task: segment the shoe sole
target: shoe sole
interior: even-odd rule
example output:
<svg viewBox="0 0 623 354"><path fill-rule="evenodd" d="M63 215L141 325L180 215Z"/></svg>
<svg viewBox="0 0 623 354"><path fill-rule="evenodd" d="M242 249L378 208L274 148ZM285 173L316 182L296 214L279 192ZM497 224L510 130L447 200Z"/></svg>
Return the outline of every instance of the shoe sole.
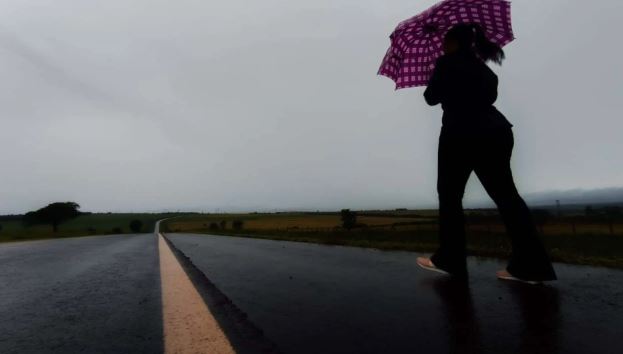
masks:
<svg viewBox="0 0 623 354"><path fill-rule="evenodd" d="M539 281L530 281L521 279L511 276L497 276L498 279L503 280L507 280L520 282L532 285L539 285L543 283Z"/></svg>
<svg viewBox="0 0 623 354"><path fill-rule="evenodd" d="M431 271L437 272L443 274L449 275L451 273L449 273L445 271L435 267L431 267L421 264L418 262L417 261L418 266L419 266L424 269Z"/></svg>

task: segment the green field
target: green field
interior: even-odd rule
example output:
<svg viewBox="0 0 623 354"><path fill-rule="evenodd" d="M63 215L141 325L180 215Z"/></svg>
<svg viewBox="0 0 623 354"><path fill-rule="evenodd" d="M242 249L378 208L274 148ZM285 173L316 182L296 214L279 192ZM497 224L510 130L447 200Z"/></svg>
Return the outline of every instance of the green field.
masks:
<svg viewBox="0 0 623 354"><path fill-rule="evenodd" d="M2 228L0 231L0 242L13 241L79 236L98 235L125 233L131 233L129 226L130 222L135 219L142 221L143 225L141 232L153 232L156 221L164 218L182 215L188 215L179 213L162 213L158 214L146 213L94 213L92 214L82 215L76 218L61 224L57 233L53 233L51 225L38 225L26 227L22 224L21 220L8 220L0 218L0 224ZM122 231L115 230L117 228Z"/></svg>
<svg viewBox="0 0 623 354"><path fill-rule="evenodd" d="M211 214L186 216L165 221L161 226L162 232L180 232L221 235L234 235L247 237L376 248L380 249L431 252L437 248L437 216L435 211L413 211L400 213L392 212L359 213L358 221L362 226L349 231L340 227L340 217L338 213ZM612 225L592 219L579 219L576 217L555 219L539 225L544 243L554 261L577 264L596 265L623 268L623 224L619 222ZM469 210L467 228L468 248L471 255L506 258L510 255L510 243L502 224L494 219L486 221L469 219ZM244 221L241 229L234 229L232 223L236 220Z"/></svg>

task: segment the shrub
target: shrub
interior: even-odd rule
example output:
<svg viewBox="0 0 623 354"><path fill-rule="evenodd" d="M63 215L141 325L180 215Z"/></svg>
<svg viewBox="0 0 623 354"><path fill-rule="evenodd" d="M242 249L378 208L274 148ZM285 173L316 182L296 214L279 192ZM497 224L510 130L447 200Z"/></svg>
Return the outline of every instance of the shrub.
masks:
<svg viewBox="0 0 623 354"><path fill-rule="evenodd" d="M219 225L221 229L224 229L222 230L226 229L227 222L224 220L222 220Z"/></svg>
<svg viewBox="0 0 623 354"><path fill-rule="evenodd" d="M236 230L241 230L243 228L244 222L243 220L234 220L232 223L232 228Z"/></svg>
<svg viewBox="0 0 623 354"><path fill-rule="evenodd" d="M209 226L209 230L218 230L219 228L218 224L215 222L211 222Z"/></svg>
<svg viewBox="0 0 623 354"><path fill-rule="evenodd" d="M91 235L97 234L96 233L96 229L92 227L88 227L87 230L87 232Z"/></svg>
<svg viewBox="0 0 623 354"><path fill-rule="evenodd" d="M120 227L116 227L112 229L112 233L116 234L120 234L123 233L122 228Z"/></svg>
<svg viewBox="0 0 623 354"><path fill-rule="evenodd" d="M345 229L350 230L356 225L357 221L357 216L355 212L353 212L349 209L342 209L341 212L341 218L343 226Z"/></svg>

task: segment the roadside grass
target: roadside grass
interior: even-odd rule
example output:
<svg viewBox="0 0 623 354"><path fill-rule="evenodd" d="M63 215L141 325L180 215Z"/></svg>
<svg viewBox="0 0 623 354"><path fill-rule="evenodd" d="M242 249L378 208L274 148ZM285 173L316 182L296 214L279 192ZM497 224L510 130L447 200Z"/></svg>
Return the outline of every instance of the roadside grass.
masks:
<svg viewBox="0 0 623 354"><path fill-rule="evenodd" d="M381 215L376 223L370 221L374 216L358 217L358 221L369 226L346 231L339 226L339 215L296 214L284 214L221 214L197 215L165 221L161 226L162 232L179 232L255 238L374 248L386 250L397 250L427 252L433 252L438 244L438 233L435 218L431 215L409 218ZM623 234L609 234L607 226L593 224L575 225L576 232L572 233L569 225L552 223L543 227L542 239L554 262L623 268ZM468 225L467 230L468 249L470 255L499 258L508 258L510 254L510 242L501 223L487 225ZM232 220L244 220L243 230L234 230L231 226ZM210 228L210 223L218 223L223 220L228 223L225 229ZM616 230L622 230L622 225L617 225Z"/></svg>
<svg viewBox="0 0 623 354"><path fill-rule="evenodd" d="M115 234L127 234L134 233L130 230L129 225L132 220L137 219L143 223L141 233L154 232L155 221L166 218L188 214L176 213L161 213L157 214L147 213L94 213L92 214L82 215L76 218L61 224L59 228L58 232L54 233L50 225L38 225L25 227L20 220L4 220L0 221L2 228L0 231L0 242L17 241L81 236Z"/></svg>
<svg viewBox="0 0 623 354"><path fill-rule="evenodd" d="M179 221L171 221L172 228L182 227L187 230L189 229L200 230L209 227L210 223L219 223L224 220L230 228L233 220L243 220L245 229L262 230L272 230L302 228L307 230L312 229L331 229L340 226L340 216L334 213L330 214L310 214L281 213L277 214L220 214L200 215L185 217ZM358 222L373 227L390 225L397 222L408 223L431 221L436 219L429 217L401 217L380 215L378 216L358 216Z"/></svg>

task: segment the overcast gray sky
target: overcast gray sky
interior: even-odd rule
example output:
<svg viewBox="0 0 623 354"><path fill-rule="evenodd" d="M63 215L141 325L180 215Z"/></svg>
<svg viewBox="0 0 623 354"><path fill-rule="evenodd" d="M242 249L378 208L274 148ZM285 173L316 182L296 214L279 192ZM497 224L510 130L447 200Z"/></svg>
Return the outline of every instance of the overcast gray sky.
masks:
<svg viewBox="0 0 623 354"><path fill-rule="evenodd" d="M0 0L0 213L22 213L55 201L74 200L90 211L192 210L235 210L436 207L436 151L442 110L425 106L421 88L394 91L391 80L375 75L389 42L388 36L396 24L435 3L430 0L262 0ZM506 48L508 58L502 66L492 68L500 75L500 97L496 105L515 126L514 171L520 193L623 185L623 50L620 45L623 4L617 0L524 0L513 2L513 22L517 39ZM466 205L487 199L474 175L467 188Z"/></svg>

